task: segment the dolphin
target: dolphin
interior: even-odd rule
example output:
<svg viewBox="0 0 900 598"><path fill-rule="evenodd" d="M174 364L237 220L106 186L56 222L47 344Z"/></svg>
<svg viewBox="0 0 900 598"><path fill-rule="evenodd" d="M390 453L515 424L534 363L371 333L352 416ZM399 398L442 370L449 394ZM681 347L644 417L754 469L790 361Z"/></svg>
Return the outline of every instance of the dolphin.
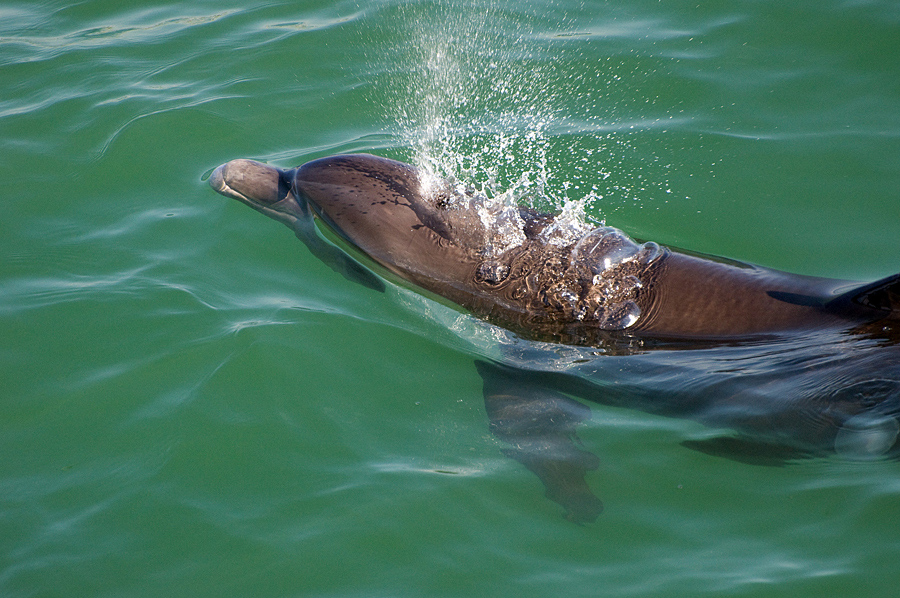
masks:
<svg viewBox="0 0 900 598"><path fill-rule="evenodd" d="M367 154L324 157L287 170L244 159L233 160L215 169L208 181L214 189L290 226L317 256L348 278L380 291L385 288L375 269L443 297L487 321L531 341L600 350L601 358L575 361L562 368L544 363L540 354L477 361L492 431L512 447L505 452L538 474L550 498L565 507L567 517L580 523L595 520L603 506L587 485L584 473L597 467L596 458L573 443L576 425L590 417L587 407L570 397L696 419L708 424L737 430L739 435L686 444L697 449L751 461L839 452L865 458L900 453L900 355L897 330L900 317L900 274L869 283L797 275L633 240L615 227L582 227L527 207L498 206L411 165ZM317 218L359 254L355 257L317 232ZM717 359L733 369L718 371Z"/></svg>

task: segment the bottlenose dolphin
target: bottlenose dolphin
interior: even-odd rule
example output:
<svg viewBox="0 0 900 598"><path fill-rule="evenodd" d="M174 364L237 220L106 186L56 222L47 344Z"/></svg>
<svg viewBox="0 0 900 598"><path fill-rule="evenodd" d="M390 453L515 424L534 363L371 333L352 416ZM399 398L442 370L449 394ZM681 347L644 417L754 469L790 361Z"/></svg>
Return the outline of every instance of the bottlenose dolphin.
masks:
<svg viewBox="0 0 900 598"><path fill-rule="evenodd" d="M385 271L457 304L488 321L534 341L600 349L600 357L547 366L540 355L509 355L498 361L477 360L492 431L512 446L507 453L537 473L549 494L576 521L593 521L603 507L584 481L585 472L596 467L596 458L572 443L576 424L590 416L588 409L570 396L690 418L737 431L712 442L687 443L696 448L747 460L815 455L835 450L858 458L898 453L900 405L900 355L897 330L900 317L900 274L870 284L803 276L634 241L613 227L567 228L553 215L515 206L496 207L410 165L368 154L330 156L285 170L250 160L236 159L217 168L209 178L212 188L290 226L315 254L347 277L378 290L385 284L371 270L317 232L315 217Z"/></svg>

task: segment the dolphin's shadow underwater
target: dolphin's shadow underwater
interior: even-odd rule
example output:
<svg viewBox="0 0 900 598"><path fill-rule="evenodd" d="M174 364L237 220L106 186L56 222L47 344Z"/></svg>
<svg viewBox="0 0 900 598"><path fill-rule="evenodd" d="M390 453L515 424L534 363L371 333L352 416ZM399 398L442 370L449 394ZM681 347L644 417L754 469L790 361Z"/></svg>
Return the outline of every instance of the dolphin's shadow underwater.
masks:
<svg viewBox="0 0 900 598"><path fill-rule="evenodd" d="M404 163L363 154L328 157L286 171L250 160L234 160L217 168L209 178L212 188L290 226L315 255L348 278L380 291L386 288L381 278L320 234L314 222L317 218L386 273L443 297L531 342L510 343L500 360L476 360L492 432L510 446L504 452L533 471L545 485L548 497L561 505L571 521L593 522L603 505L589 488L584 475L598 466L597 458L577 445L576 427L591 416L589 408L571 397L670 416L690 418L726 432L711 440L684 442L692 448L749 462L782 463L789 459L838 453L851 458L888 458L900 455L900 274L868 284L795 275L721 259L698 256L632 240L616 229L579 227L524 207L494 206ZM561 345L576 355L563 360L553 357Z"/></svg>

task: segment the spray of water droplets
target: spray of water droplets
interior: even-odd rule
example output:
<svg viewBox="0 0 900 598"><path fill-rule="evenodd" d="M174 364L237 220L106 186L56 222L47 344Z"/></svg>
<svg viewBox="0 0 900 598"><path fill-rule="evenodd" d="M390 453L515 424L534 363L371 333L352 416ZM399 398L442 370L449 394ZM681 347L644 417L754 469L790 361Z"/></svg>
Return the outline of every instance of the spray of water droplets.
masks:
<svg viewBox="0 0 900 598"><path fill-rule="evenodd" d="M391 84L395 92L382 98L386 112L395 116L400 144L411 149L412 159L428 176L448 180L461 195L478 198L482 205L479 216L507 229L497 236L503 246L514 245L521 236L521 227L508 208L517 204L561 212L555 224L547 230L549 243L569 244L599 223L586 221L593 205L607 193L622 195L622 183L613 184L609 165L623 149L622 136L611 133L595 95L598 83L586 77L602 78L602 74L560 59L561 46L574 26L565 16L546 12L553 3L540 6L544 12L538 15L533 7L501 8L488 1L431 0L397 5L389 19L394 25L389 35L391 64L403 66L393 69ZM611 72L609 84L618 76Z"/></svg>
<svg viewBox="0 0 900 598"><path fill-rule="evenodd" d="M411 5L409 9L409 36L402 47L409 69L404 104L397 109L405 141L415 150L417 162L430 172L474 185L489 196L510 192L523 196L529 193L541 194L547 186L547 125L557 119L553 102L547 99L551 91L541 87L547 79L548 62L540 59L537 48L530 49L522 41L528 37L528 26L521 15L504 13L486 4L477 10L457 11L451 3ZM427 11L418 19L416 8Z"/></svg>

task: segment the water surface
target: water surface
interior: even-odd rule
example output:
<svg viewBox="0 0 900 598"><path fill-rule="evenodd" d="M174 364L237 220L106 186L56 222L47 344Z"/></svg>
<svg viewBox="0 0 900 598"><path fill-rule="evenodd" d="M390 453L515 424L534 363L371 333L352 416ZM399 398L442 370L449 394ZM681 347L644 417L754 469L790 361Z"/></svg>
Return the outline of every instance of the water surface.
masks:
<svg viewBox="0 0 900 598"><path fill-rule="evenodd" d="M346 281L319 262L285 228L211 192L201 177L231 157L254 157L286 167L336 152L363 151L411 161L425 157L491 193L513 188L526 200L550 207L582 200L589 216L644 239L806 274L868 280L900 271L900 12L893 2L574 2L443 2L174 3L11 3L0 9L0 128L5 215L0 226L1 417L0 422L0 592L5 596L446 595L548 596L890 596L897 590L899 469L895 462L812 459L777 467L756 466L691 451L679 443L706 433L698 423L598 405L578 436L602 461L588 482L607 507L596 524L570 524L529 471L505 457L488 427L470 343L450 327L459 314L395 286L382 295Z"/></svg>

